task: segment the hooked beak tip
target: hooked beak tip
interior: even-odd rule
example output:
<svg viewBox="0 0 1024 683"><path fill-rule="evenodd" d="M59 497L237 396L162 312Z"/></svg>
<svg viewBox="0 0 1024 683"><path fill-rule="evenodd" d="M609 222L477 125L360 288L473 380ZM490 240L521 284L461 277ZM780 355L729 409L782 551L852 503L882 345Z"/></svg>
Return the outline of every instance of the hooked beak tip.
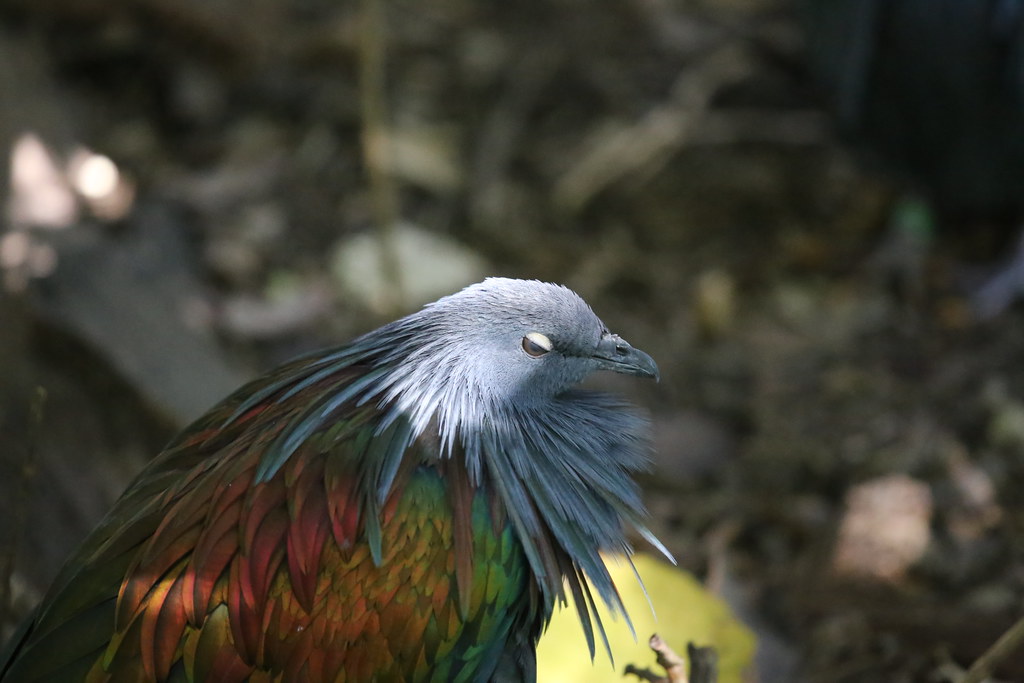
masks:
<svg viewBox="0 0 1024 683"><path fill-rule="evenodd" d="M653 378L656 382L660 381L660 373L657 365L651 356L645 352L633 347L627 342L616 335L607 335L600 341L593 357L598 361L600 369L647 378Z"/></svg>

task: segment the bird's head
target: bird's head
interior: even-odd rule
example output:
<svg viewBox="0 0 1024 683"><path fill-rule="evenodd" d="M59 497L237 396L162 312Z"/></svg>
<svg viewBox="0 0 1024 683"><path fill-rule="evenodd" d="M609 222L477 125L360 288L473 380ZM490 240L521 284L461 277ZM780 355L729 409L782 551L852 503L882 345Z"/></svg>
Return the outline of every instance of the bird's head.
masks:
<svg viewBox="0 0 1024 683"><path fill-rule="evenodd" d="M595 370L607 370L646 377L658 377L658 368L651 357L610 332L581 297L563 286L540 282L502 278L489 278L428 306L423 313L442 330L446 330L458 356L467 367L467 380L486 385L493 393L517 401L550 398L574 386Z"/></svg>
<svg viewBox="0 0 1024 683"><path fill-rule="evenodd" d="M565 287L541 282L491 277L433 303L386 328L392 338L402 340L392 359L396 366L388 394L422 429L433 415L450 428L474 422L481 414L494 415L513 408L520 412L542 407L595 371L604 370L657 379L659 370L652 358L610 331L579 296Z"/></svg>

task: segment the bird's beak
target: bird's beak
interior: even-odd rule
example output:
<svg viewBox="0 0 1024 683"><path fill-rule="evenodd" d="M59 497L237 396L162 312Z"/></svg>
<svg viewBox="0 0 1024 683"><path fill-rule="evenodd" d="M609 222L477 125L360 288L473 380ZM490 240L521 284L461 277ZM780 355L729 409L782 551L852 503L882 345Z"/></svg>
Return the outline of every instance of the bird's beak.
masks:
<svg viewBox="0 0 1024 683"><path fill-rule="evenodd" d="M654 360L646 353L633 347L617 335L611 334L605 334L601 339L593 355L598 364L598 368L624 374L653 378L657 381L661 377L658 368Z"/></svg>

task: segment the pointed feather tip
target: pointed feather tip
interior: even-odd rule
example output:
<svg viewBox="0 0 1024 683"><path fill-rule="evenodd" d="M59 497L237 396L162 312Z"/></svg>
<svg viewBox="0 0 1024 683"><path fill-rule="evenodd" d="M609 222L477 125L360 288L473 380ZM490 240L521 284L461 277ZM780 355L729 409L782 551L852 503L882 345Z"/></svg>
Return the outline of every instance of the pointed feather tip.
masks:
<svg viewBox="0 0 1024 683"><path fill-rule="evenodd" d="M276 449L259 461L257 466L253 481L253 485L263 484L269 482L280 470L283 465L297 448L297 444L288 450L285 446Z"/></svg>
<svg viewBox="0 0 1024 683"><path fill-rule="evenodd" d="M637 526L635 530L655 549L667 560L674 566L678 566L678 562L673 555L667 548L647 527Z"/></svg>
<svg viewBox="0 0 1024 683"><path fill-rule="evenodd" d="M582 582L583 594L586 599L587 606L581 609L588 611L590 616L597 626L597 631L601 637L605 651L613 668L615 667L614 654L602 619L599 612L588 581L584 578ZM622 614L635 642L636 634L632 622L618 593L613 584L614 602L607 597L601 596L608 607L614 620L618 614ZM596 655L592 633L588 639L592 661Z"/></svg>
<svg viewBox="0 0 1024 683"><path fill-rule="evenodd" d="M379 567L383 564L382 541L382 530L380 522L380 511L376 505L368 505L364 529L366 541L369 546L371 557L375 566Z"/></svg>
<svg viewBox="0 0 1024 683"><path fill-rule="evenodd" d="M645 584L633 561L632 556L627 556L630 567L639 585L650 610L655 622L657 622L657 613ZM634 642L636 642L637 637L634 629L633 634Z"/></svg>

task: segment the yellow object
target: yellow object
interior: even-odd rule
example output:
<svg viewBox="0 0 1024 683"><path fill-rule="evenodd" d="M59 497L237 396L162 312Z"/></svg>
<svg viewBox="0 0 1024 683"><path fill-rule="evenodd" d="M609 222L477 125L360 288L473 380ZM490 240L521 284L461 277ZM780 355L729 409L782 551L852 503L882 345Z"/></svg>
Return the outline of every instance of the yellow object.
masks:
<svg viewBox="0 0 1024 683"><path fill-rule="evenodd" d="M742 683L744 672L750 668L757 642L751 631L734 617L727 604L707 591L691 575L647 554L641 553L633 558L657 614L656 619L627 561L623 557L609 556L605 560L635 627L637 636L635 642L624 619L613 619L602 603L599 608L615 658L614 668L610 663L599 637L595 659L591 662L574 604L557 611L538 646L538 681L545 683L620 683L637 678L624 679L622 673L627 663L663 674L647 644L649 637L656 632L674 650L685 658L687 642L717 648L720 683Z"/></svg>

